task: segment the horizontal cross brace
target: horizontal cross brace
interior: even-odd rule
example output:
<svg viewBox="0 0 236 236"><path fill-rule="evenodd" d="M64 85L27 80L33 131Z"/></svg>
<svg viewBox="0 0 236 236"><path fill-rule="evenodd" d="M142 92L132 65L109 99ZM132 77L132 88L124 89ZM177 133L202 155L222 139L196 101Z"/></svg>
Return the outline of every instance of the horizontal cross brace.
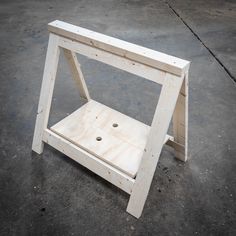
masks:
<svg viewBox="0 0 236 236"><path fill-rule="evenodd" d="M43 141L58 150L77 162L100 176L123 190L129 194L131 194L133 185L135 181L134 179L125 174L96 157L77 146L71 143L71 142L48 129L45 129L43 136Z"/></svg>
<svg viewBox="0 0 236 236"><path fill-rule="evenodd" d="M90 58L104 63L120 69L136 75L144 78L150 80L159 84L163 84L163 83L166 73L157 69L140 63L111 53L97 48L92 47L82 43L76 42L72 40L62 37L60 37L59 42L59 46L67 49Z"/></svg>
<svg viewBox="0 0 236 236"><path fill-rule="evenodd" d="M173 56L172 56L159 52L140 46L118 39L102 34L80 27L60 21L56 20L48 24L49 31L56 34L73 40L79 42L86 44L93 47L108 51L112 53L135 61L176 75L181 76L188 70L190 62Z"/></svg>

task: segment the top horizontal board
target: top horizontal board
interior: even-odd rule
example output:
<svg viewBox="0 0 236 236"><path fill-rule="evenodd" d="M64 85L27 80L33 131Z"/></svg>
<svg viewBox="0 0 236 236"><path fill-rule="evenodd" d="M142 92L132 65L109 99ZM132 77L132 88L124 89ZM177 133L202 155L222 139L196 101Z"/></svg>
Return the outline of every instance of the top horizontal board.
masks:
<svg viewBox="0 0 236 236"><path fill-rule="evenodd" d="M176 75L181 76L188 70L190 63L191 62L172 56L150 49L108 36L80 27L61 21L57 20L48 24L48 28L50 32L66 37L71 39L111 53L117 55L136 61L140 63L148 65L153 67Z"/></svg>

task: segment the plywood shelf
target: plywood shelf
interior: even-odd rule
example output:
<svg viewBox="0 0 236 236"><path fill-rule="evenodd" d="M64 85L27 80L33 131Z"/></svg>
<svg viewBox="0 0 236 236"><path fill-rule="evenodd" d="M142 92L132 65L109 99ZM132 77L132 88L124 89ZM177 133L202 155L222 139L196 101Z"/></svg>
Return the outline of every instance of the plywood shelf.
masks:
<svg viewBox="0 0 236 236"><path fill-rule="evenodd" d="M136 176L147 140L148 135L151 127L119 112L93 100L90 101L50 128L54 132L88 152L94 155L133 178ZM165 142L169 139L167 136Z"/></svg>
<svg viewBox="0 0 236 236"><path fill-rule="evenodd" d="M81 148L94 155L130 176L135 177L139 166L150 128L149 126L142 123L123 114L108 107L93 100L90 101L74 112L50 128L51 130L66 139L70 141Z"/></svg>

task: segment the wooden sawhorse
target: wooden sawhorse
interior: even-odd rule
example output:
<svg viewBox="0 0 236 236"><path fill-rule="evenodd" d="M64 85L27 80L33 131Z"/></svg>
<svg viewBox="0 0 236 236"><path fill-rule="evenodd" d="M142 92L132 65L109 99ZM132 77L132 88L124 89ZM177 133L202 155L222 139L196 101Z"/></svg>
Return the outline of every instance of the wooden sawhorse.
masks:
<svg viewBox="0 0 236 236"><path fill-rule="evenodd" d="M126 211L139 219L142 212L159 158L163 145L166 144L174 147L176 159L187 161L188 121L188 73L190 62L149 49L98 33L60 21L55 21L48 24L50 35L39 102L32 149L40 155L43 151L44 143L47 143L82 165L86 167L108 181L130 194L130 199ZM75 53L80 54L152 81L162 85L162 89L151 126L142 123L108 107L91 99ZM62 49L70 67L73 77L77 83L81 97L87 99L87 103L64 119L51 127L47 128L59 57ZM173 116L173 136L166 134Z"/></svg>

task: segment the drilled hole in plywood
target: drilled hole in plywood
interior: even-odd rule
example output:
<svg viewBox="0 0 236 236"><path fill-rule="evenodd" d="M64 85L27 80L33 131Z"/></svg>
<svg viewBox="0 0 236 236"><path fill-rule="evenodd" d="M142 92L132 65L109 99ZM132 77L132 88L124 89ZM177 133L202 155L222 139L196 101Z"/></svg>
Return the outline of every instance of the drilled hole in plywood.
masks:
<svg viewBox="0 0 236 236"><path fill-rule="evenodd" d="M101 137L97 137L96 139L97 141L101 141L103 139Z"/></svg>
<svg viewBox="0 0 236 236"><path fill-rule="evenodd" d="M117 126L118 128L118 124L117 123L113 123L113 125L112 126L116 128Z"/></svg>

